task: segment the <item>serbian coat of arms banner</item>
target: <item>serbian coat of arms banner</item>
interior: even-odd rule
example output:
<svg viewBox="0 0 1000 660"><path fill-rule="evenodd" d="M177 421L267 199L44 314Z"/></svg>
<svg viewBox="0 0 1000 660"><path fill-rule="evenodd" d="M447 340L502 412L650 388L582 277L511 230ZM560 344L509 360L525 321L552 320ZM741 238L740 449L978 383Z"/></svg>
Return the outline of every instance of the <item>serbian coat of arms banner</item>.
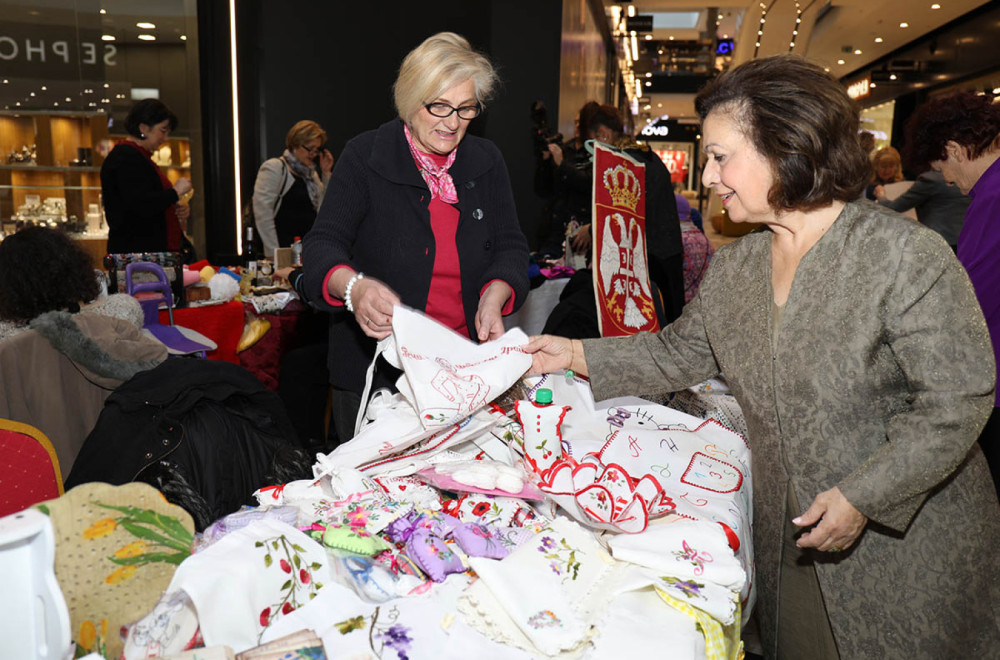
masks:
<svg viewBox="0 0 1000 660"><path fill-rule="evenodd" d="M655 332L659 330L647 266L645 219L645 166L626 155L594 142L593 207L593 270L599 329L603 337L632 335L644 331Z"/></svg>

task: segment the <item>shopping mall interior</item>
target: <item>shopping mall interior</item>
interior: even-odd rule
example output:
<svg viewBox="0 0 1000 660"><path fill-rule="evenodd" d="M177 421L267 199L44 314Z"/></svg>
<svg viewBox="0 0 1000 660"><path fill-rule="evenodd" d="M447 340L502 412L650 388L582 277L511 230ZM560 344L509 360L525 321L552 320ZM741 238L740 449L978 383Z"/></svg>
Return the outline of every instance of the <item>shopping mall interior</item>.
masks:
<svg viewBox="0 0 1000 660"><path fill-rule="evenodd" d="M239 226L260 163L281 152L287 127L306 117L325 127L330 151L336 157L348 139L393 117L392 86L402 56L429 35L447 29L464 35L498 65L503 83L500 92L469 130L499 145L509 170L521 225L533 243L542 201L532 190L538 137L572 136L577 110L591 98L620 108L635 136L650 143L708 218L720 213L699 187L699 128L692 101L699 87L725 69L748 59L780 53L797 53L824 66L845 85L861 106L863 126L875 133L879 145L900 146L902 126L915 107L927 99L960 88L1000 93L1000 2L974 0L727 0L708 4L681 0L642 0L615 3L599 0L433 0L379 3L224 0L3 0L0 28L0 217L7 230L33 199L38 213L48 213L92 238L94 255L103 251L99 172L103 156L123 130L124 117L135 100L155 96L175 111L180 123L158 157L169 178L191 177L195 191L188 230L199 254L219 263L234 263L243 245Z"/></svg>

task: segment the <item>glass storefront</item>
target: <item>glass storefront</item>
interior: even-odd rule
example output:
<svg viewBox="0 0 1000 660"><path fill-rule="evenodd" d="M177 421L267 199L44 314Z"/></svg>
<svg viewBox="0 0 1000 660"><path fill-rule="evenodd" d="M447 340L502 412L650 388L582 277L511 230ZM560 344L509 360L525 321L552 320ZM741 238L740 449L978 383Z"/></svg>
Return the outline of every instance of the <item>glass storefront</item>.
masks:
<svg viewBox="0 0 1000 660"><path fill-rule="evenodd" d="M153 156L169 178L191 177L196 191L201 188L200 108L197 39L196 0L20 0L0 0L0 125L0 231L10 232L19 224L48 224L62 227L93 244L87 249L96 256L103 253L106 231L100 197L100 165L116 141L125 137L124 119L135 100L158 97L178 116L179 123L170 140ZM200 229L198 219L203 216L197 193L191 203L193 211L189 229Z"/></svg>

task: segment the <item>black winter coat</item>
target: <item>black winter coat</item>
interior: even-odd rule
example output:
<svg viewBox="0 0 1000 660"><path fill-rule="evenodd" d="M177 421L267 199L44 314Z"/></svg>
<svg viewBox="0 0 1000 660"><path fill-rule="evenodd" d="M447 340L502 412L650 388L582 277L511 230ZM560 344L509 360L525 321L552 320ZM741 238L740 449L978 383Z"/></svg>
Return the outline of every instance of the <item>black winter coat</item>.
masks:
<svg viewBox="0 0 1000 660"><path fill-rule="evenodd" d="M155 252L167 251L166 209L179 200L174 188L165 189L155 169L155 164L136 149L126 144L119 144L114 147L103 163L100 174L102 190L102 199L109 228L108 253Z"/></svg>
<svg viewBox="0 0 1000 660"><path fill-rule="evenodd" d="M304 239L305 290L312 303L336 311L331 315L329 363L332 385L361 394L364 387L365 372L374 354L375 341L364 335L353 316L342 307L325 303L325 280L332 268L344 264L384 282L398 294L403 304L418 310L425 310L435 256L435 244L429 214L430 193L409 150L399 118L352 139L338 158L314 227ZM506 167L497 146L486 140L466 134L458 148L458 154L449 171L458 190L460 218L455 238L461 267L462 301L470 337L476 337L474 320L483 286L498 278L513 288L515 310L523 303L528 292L529 247L519 225Z"/></svg>
<svg viewBox="0 0 1000 660"><path fill-rule="evenodd" d="M164 460L206 499L210 513L210 522L247 504L255 504L251 493L266 484L265 475L271 471L274 454L282 447L297 445L295 433L280 399L244 368L224 362L175 358L134 376L110 394L95 427L86 440L65 483L66 490L82 483L97 481L118 485L144 479L143 474Z"/></svg>

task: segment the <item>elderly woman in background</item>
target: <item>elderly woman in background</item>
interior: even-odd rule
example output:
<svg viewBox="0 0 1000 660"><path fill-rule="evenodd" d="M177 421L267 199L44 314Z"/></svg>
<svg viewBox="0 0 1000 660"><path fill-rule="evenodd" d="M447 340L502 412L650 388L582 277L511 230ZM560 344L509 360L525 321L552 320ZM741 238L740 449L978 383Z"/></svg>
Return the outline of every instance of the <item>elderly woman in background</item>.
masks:
<svg viewBox="0 0 1000 660"><path fill-rule="evenodd" d="M762 222L766 227L718 250L695 298L677 321L659 333L616 339L574 341L548 336L532 338L533 372L571 369L590 376L596 400L639 392L683 389L721 372L746 415L753 455L754 526L760 630L767 658L926 658L989 657L1000 647L1000 565L993 561L1000 532L1000 509L976 438L990 411L995 375L988 333L967 276L947 245L932 231L872 204L856 202L865 184L867 164L857 139L858 112L840 84L822 69L790 55L745 62L711 82L696 98L707 160L702 181L719 195L733 222Z"/></svg>
<svg viewBox="0 0 1000 660"><path fill-rule="evenodd" d="M320 125L310 120L302 120L293 125L286 136L286 148L282 156L266 160L260 167L255 183L252 200L254 222L263 245L265 257L272 258L276 247L290 247L296 237L303 237L312 228L333 168L334 158L324 146L327 135ZM314 164L320 165L318 173Z"/></svg>
<svg viewBox="0 0 1000 660"><path fill-rule="evenodd" d="M177 202L192 189L191 180L182 177L173 184L152 160L152 153L165 143L178 123L176 115L158 99L145 99L136 103L126 117L125 126L128 136L113 148L102 165L100 175L102 190L102 199L109 228L108 239L108 253L180 251L183 243L183 231L190 212L190 206Z"/></svg>
<svg viewBox="0 0 1000 660"><path fill-rule="evenodd" d="M480 114L498 79L490 62L459 35L445 32L430 37L404 58L393 90L398 118L348 141L335 169L316 223L304 242L305 287L310 299L337 311L331 316L329 362L334 394L333 416L340 442L350 438L376 341L391 334L393 306L401 303L424 312L459 333L482 342L503 334L502 315L515 311L527 296L528 247L518 222L506 167L497 146L486 140L466 135L470 123ZM394 382L380 371L383 384Z"/></svg>
<svg viewBox="0 0 1000 660"><path fill-rule="evenodd" d="M968 91L931 101L919 108L908 123L906 133L906 151L908 161L921 170L928 167L941 174L946 181L973 199L966 209L964 224L958 237L957 255L968 274L989 327L995 357L1000 364L1000 162L1000 107L990 96ZM1000 393L998 391L990 418L980 437L980 443L990 464L996 489L1000 494Z"/></svg>

